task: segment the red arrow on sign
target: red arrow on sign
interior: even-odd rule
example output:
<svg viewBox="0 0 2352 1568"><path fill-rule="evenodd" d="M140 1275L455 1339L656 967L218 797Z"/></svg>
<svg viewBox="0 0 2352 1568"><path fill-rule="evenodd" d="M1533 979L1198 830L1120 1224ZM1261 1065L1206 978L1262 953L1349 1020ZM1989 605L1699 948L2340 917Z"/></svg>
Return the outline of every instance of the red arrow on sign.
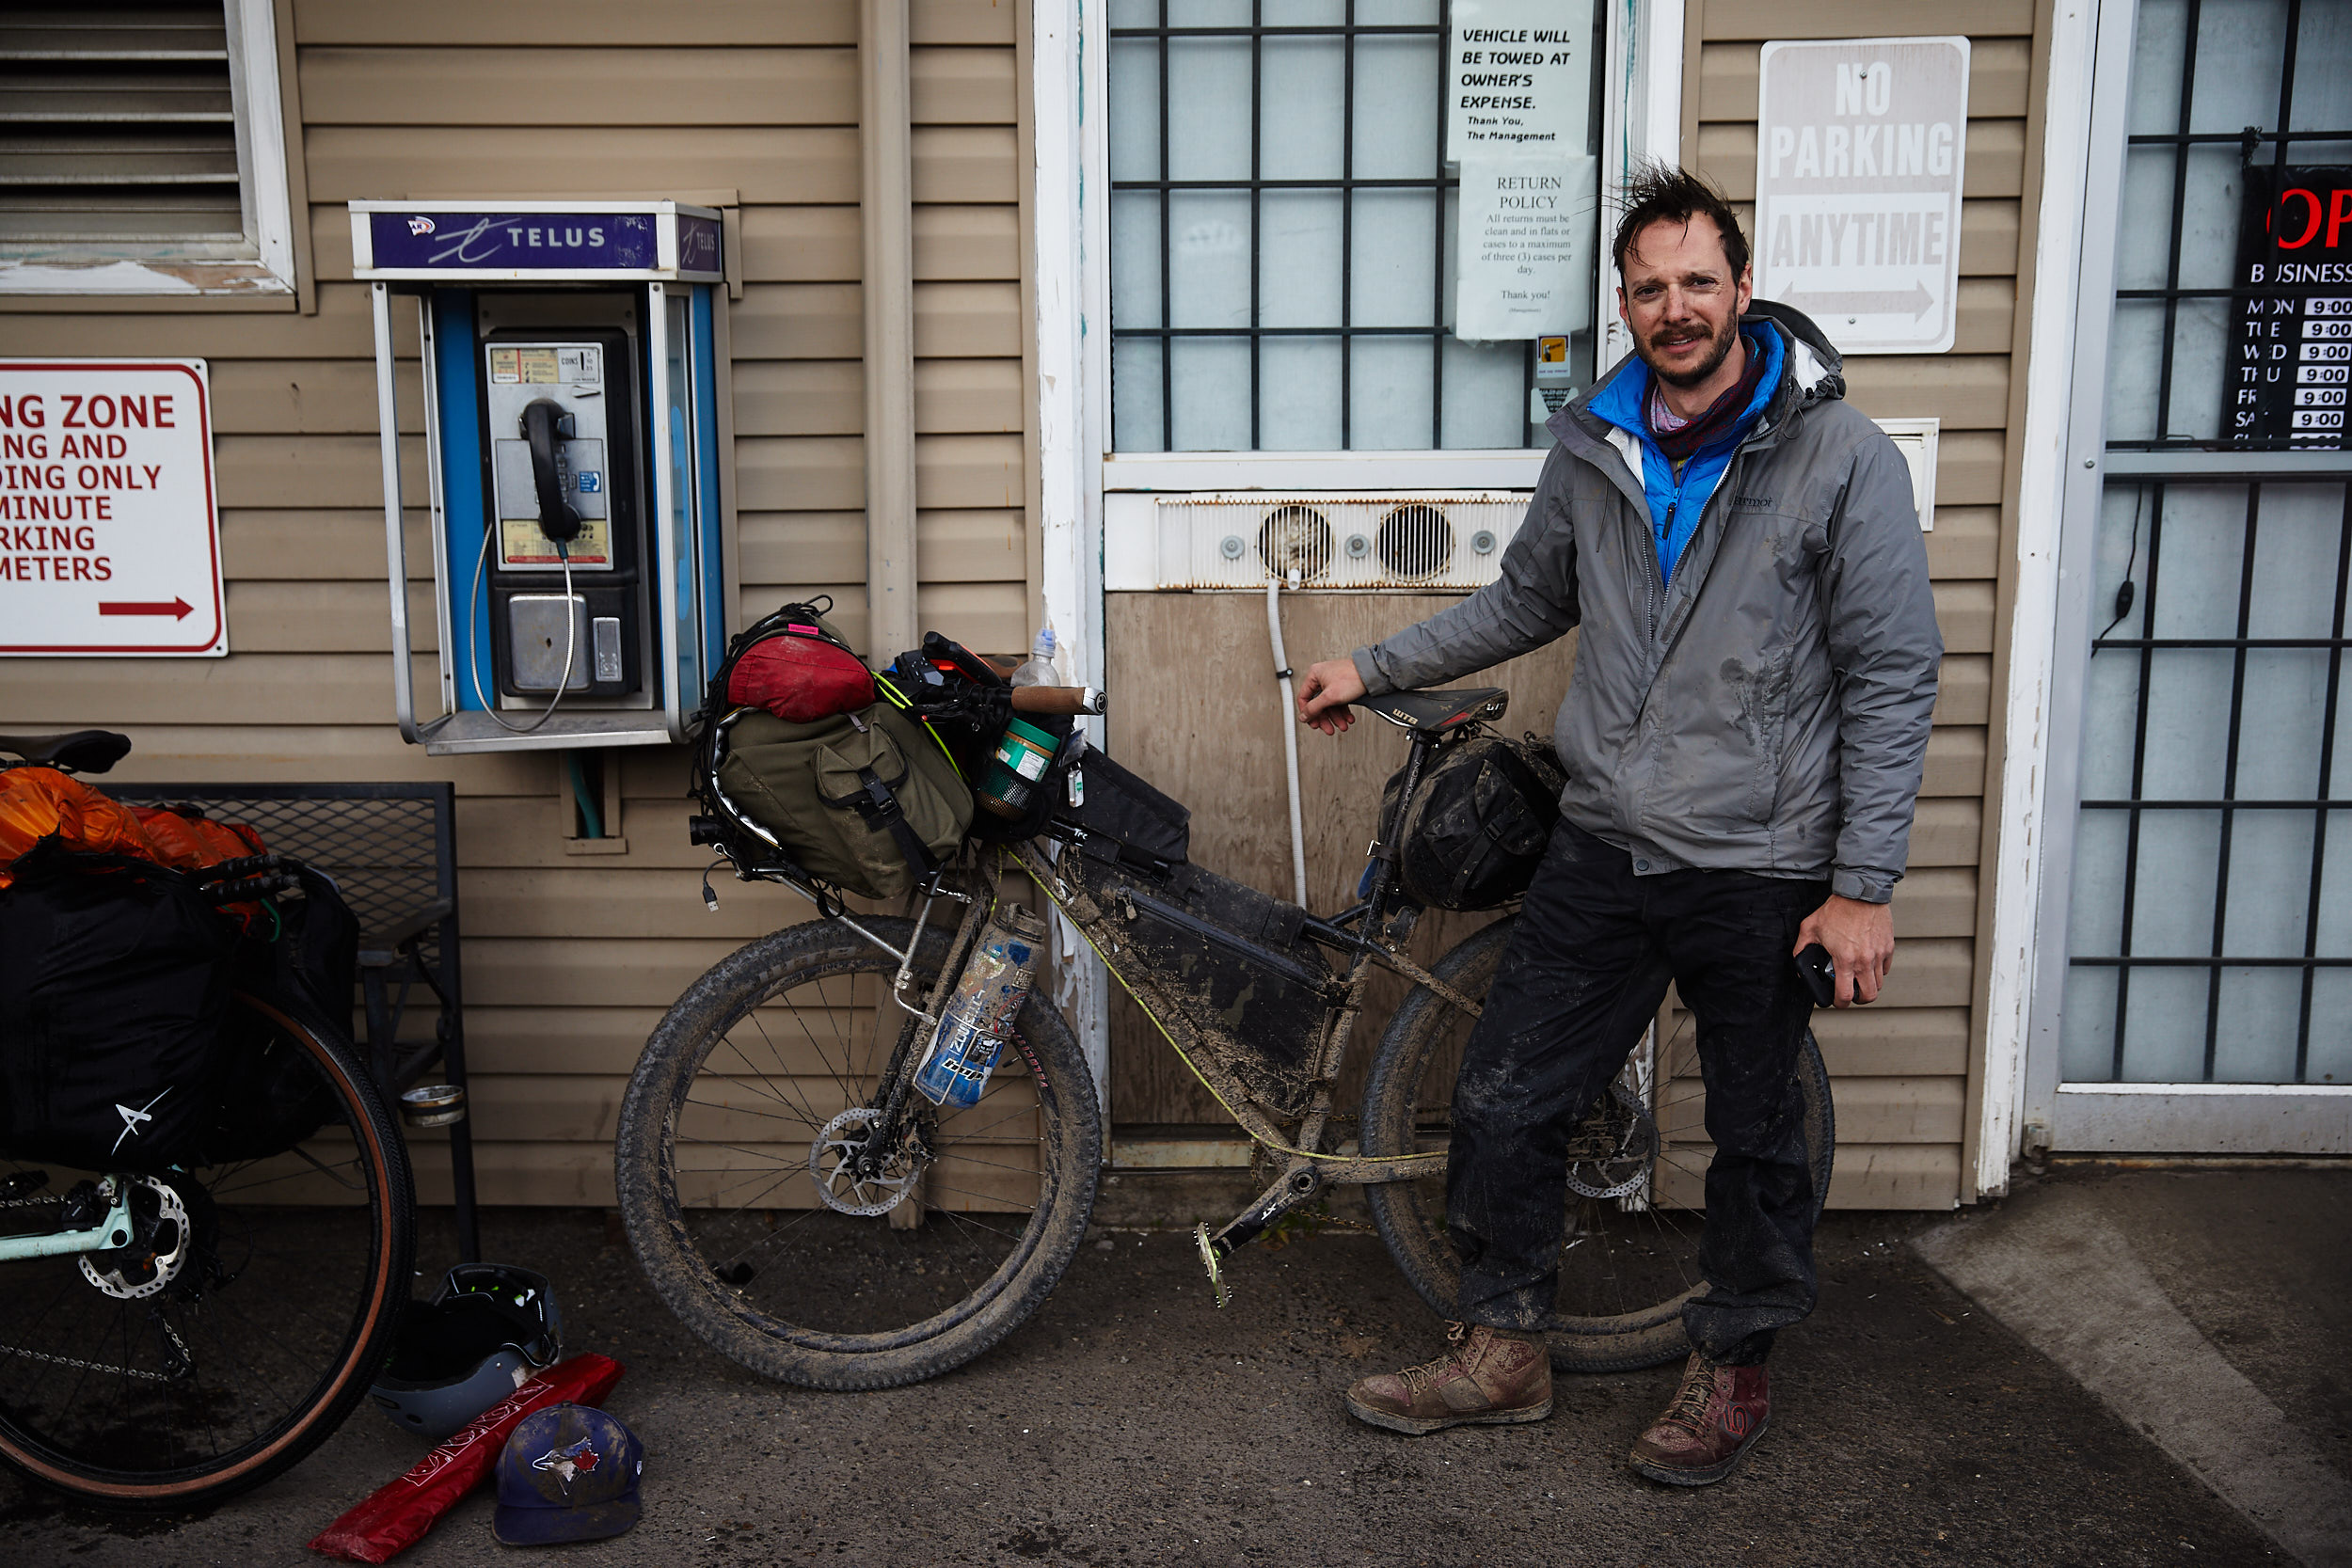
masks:
<svg viewBox="0 0 2352 1568"><path fill-rule="evenodd" d="M174 600L169 602L148 602L103 601L97 606L101 616L153 615L168 615L176 620L184 618L195 608L176 595Z"/></svg>

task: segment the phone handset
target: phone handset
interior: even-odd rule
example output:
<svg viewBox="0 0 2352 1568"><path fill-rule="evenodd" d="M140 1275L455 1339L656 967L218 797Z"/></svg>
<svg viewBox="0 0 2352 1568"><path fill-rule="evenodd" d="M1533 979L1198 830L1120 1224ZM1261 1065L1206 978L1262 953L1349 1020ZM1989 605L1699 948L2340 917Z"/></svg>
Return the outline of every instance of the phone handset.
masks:
<svg viewBox="0 0 2352 1568"><path fill-rule="evenodd" d="M551 399L540 398L526 405L521 416L522 433L528 444L538 510L538 524L543 534L551 541L564 544L579 538L583 521L564 499L556 459L555 443L559 436L568 436L571 416Z"/></svg>

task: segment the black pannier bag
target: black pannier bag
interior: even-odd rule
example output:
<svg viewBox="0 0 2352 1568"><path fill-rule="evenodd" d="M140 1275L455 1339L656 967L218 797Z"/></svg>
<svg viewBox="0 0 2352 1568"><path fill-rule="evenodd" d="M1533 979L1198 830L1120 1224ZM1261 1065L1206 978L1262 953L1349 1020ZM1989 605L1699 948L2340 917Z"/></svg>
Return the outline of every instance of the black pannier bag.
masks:
<svg viewBox="0 0 2352 1568"><path fill-rule="evenodd" d="M110 856L78 855L47 840L13 863L13 885L0 892L0 1155L91 1170L158 1172L193 1157L214 1117L222 1022L230 995L238 931L180 871Z"/></svg>
<svg viewBox="0 0 2352 1568"><path fill-rule="evenodd" d="M342 1115L342 1101L333 1085L294 1038L251 1006L234 1006L229 1012L219 1039L221 1092L209 1126L197 1139L197 1159L205 1164L264 1158L290 1149ZM244 943L239 967L248 989L265 997L298 998L328 1026L329 1037L341 1038L348 1026L357 977L358 923L330 878L308 866L288 863L304 896L278 900L278 934L268 944Z"/></svg>
<svg viewBox="0 0 2352 1568"><path fill-rule="evenodd" d="M1424 906L1454 911L1491 909L1525 894L1556 822L1566 775L1549 743L1531 735L1517 742L1489 735L1476 735L1445 746L1431 758L1395 834L1397 873L1404 892ZM1405 769L1399 768L1383 789L1383 821L1391 821L1396 798L1404 786Z"/></svg>

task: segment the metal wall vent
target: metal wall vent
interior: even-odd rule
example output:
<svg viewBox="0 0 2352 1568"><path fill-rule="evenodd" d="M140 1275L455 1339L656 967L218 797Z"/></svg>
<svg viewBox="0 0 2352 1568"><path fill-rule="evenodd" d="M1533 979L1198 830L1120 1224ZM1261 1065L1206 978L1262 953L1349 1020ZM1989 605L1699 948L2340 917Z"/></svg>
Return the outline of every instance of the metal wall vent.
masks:
<svg viewBox="0 0 2352 1568"><path fill-rule="evenodd" d="M1496 577L1503 548L1520 524L1529 499L1525 493L1493 491L1430 495L1283 495L1250 492L1153 497L1152 545L1157 566L1152 586L1164 589L1255 589L1273 578L1309 589L1350 591L1454 590L1478 588Z"/></svg>

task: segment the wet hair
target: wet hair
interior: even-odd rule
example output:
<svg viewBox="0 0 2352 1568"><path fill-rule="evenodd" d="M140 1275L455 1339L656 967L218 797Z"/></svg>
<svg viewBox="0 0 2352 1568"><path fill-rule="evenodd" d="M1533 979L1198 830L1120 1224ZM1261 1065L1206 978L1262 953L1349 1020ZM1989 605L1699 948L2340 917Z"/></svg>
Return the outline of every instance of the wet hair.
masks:
<svg viewBox="0 0 2352 1568"><path fill-rule="evenodd" d="M1686 223L1702 214L1711 219L1719 230L1733 280L1747 269L1750 259L1748 242L1730 205L1711 182L1679 166L1646 162L1634 167L1617 201L1622 213L1613 237L1613 255L1621 276L1635 238L1645 229L1658 221Z"/></svg>

